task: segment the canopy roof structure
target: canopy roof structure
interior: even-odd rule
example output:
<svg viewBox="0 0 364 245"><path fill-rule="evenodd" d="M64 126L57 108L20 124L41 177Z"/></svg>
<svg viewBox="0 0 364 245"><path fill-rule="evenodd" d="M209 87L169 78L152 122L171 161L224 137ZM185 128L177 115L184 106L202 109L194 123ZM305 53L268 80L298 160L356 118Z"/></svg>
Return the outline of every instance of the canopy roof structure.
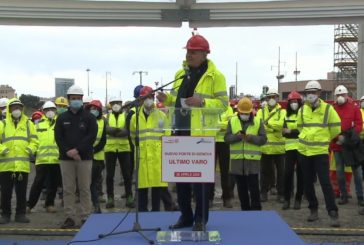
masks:
<svg viewBox="0 0 364 245"><path fill-rule="evenodd" d="M236 1L232 2L214 1L181 0L171 1L132 1L52 0L2 0L0 4L0 25L27 25L50 26L144 26L167 27L180 27L183 22L189 22L190 27L221 27L244 26L319 25L328 24L355 23L364 22L364 0L306 0L284 1Z"/></svg>

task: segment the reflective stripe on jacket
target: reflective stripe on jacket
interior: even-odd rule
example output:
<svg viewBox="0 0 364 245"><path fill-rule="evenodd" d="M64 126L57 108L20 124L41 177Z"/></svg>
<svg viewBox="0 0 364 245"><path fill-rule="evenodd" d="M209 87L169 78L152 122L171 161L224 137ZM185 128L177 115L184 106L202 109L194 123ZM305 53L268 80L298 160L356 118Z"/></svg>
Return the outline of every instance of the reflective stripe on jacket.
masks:
<svg viewBox="0 0 364 245"><path fill-rule="evenodd" d="M293 130L293 129L297 129L297 114L292 113L289 117L286 117L285 122L287 126L287 128ZM294 139L290 138L285 138L285 151L293 150L297 150L298 148L298 138Z"/></svg>
<svg viewBox="0 0 364 245"><path fill-rule="evenodd" d="M239 159L260 160L261 158L261 153L262 155L261 147L247 142L241 141L229 145L231 146L230 147L230 159ZM259 132L260 124L261 121L260 118L254 117L254 119L253 124L248 126L246 133L248 135L253 135L257 136ZM242 123L239 119L237 115L236 115L232 117L230 121L232 134L236 134L242 130L242 126L241 123Z"/></svg>
<svg viewBox="0 0 364 245"><path fill-rule="evenodd" d="M140 157L138 185L139 188L160 187L165 187L168 185L166 182L162 182L161 169L162 169L161 160L162 162L161 156L162 152L161 147L161 136L168 134L163 129L165 123L167 123L167 119L164 113L158 110L152 110L147 118L145 117L144 112L143 105L140 110L139 117L139 133ZM136 114L134 114L131 119L130 128L131 138L134 144L136 139Z"/></svg>
<svg viewBox="0 0 364 245"><path fill-rule="evenodd" d="M310 156L324 154L328 154L329 146L330 141L338 135L341 131L341 123L340 118L337 113L333 107L322 100L320 100L320 105L315 109L313 111L311 106L305 103L299 110L297 120L298 129L300 130L299 139L298 151L302 154L306 156Z"/></svg>
<svg viewBox="0 0 364 245"><path fill-rule="evenodd" d="M228 106L228 100L225 77L216 67L211 60L208 60L208 66L206 71L200 79L194 91L193 96L204 99L205 103L203 107L192 108L191 117L191 136L216 136L219 129L218 126L219 114L225 111ZM174 107L178 92L183 80L183 75L185 75L185 70L181 69L176 73L175 78L180 78L173 85L170 94L167 94L167 98L164 103L165 105ZM214 109L209 111L205 109Z"/></svg>
<svg viewBox="0 0 364 245"><path fill-rule="evenodd" d="M107 139L105 148L105 152L130 152L130 145L127 136L123 137L114 137L110 135L107 135ZM114 114L115 113L109 113L107 116L107 122L109 127L112 127L122 129L126 127L126 117L125 113L119 114L117 120L116 118Z"/></svg>
<svg viewBox="0 0 364 245"><path fill-rule="evenodd" d="M36 129L39 142L39 147L37 151L36 158L36 165L41 164L59 164L59 152L58 147L55 141L54 131L55 121L57 119L51 120L50 120L44 117L41 121L37 124Z"/></svg>
<svg viewBox="0 0 364 245"><path fill-rule="evenodd" d="M92 145L95 146L100 142L103 133L104 127L105 122L103 118L97 120L98 129L96 139L94 144ZM94 154L93 159L98 160L104 160L105 158L105 154L104 150L102 150Z"/></svg>
<svg viewBox="0 0 364 245"><path fill-rule="evenodd" d="M278 103L270 112L267 105L263 109L259 109L256 116L262 119L264 124L267 136L267 143L262 146L262 152L269 155L280 154L285 154L285 139L282 135L283 126L286 115L286 110L282 109Z"/></svg>
<svg viewBox="0 0 364 245"><path fill-rule="evenodd" d="M39 143L34 124L30 121L26 115L22 114L19 121L16 127L13 121L9 108L9 104L14 100L18 100L15 97L8 102L7 109L6 119L0 123L0 133L1 137L0 152L0 172L4 172L8 171L13 172L30 172L30 164L29 160L31 154L35 154L37 150Z"/></svg>

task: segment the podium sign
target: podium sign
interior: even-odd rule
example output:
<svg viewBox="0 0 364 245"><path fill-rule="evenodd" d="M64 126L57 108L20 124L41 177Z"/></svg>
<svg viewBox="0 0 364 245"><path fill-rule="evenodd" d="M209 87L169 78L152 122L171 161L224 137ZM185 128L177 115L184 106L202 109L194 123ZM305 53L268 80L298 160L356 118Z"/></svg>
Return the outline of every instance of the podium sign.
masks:
<svg viewBox="0 0 364 245"><path fill-rule="evenodd" d="M188 136L162 136L162 181L169 182L175 182L180 183L184 182L193 183L213 183L215 180L215 141L214 137L202 136L204 137Z"/></svg>

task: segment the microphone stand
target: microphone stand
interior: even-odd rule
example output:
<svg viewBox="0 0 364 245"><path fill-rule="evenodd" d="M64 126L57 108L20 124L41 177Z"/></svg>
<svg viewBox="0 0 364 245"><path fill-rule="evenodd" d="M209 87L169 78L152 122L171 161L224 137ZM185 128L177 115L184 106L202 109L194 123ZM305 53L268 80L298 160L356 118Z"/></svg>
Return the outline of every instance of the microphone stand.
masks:
<svg viewBox="0 0 364 245"><path fill-rule="evenodd" d="M135 232L139 234L143 238L150 244L154 244L154 240L149 239L143 232L146 231L160 231L161 229L160 227L152 228L142 228L139 221L139 200L138 195L139 191L138 184L139 177L140 155L139 129L139 124L140 104L145 98L159 90L163 91L163 88L175 82L180 79L186 78L186 75L183 75L157 88L144 96L140 96L130 103L126 105L122 106L122 109L135 107L136 124L135 137L135 149L136 159L135 157L136 169L135 194L136 208L135 215L135 219L132 229L118 232L112 232L104 234L104 233L97 235L101 239L110 236Z"/></svg>

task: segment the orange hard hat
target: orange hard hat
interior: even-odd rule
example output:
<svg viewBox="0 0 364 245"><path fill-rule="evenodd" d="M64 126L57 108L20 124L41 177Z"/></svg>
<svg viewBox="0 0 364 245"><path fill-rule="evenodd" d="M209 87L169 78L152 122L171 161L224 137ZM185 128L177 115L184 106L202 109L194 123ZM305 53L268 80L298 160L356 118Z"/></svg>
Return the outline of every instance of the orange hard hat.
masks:
<svg viewBox="0 0 364 245"><path fill-rule="evenodd" d="M194 50L205 51L208 53L210 53L210 49L208 41L202 36L200 35L194 35L188 40L185 48L188 50Z"/></svg>

